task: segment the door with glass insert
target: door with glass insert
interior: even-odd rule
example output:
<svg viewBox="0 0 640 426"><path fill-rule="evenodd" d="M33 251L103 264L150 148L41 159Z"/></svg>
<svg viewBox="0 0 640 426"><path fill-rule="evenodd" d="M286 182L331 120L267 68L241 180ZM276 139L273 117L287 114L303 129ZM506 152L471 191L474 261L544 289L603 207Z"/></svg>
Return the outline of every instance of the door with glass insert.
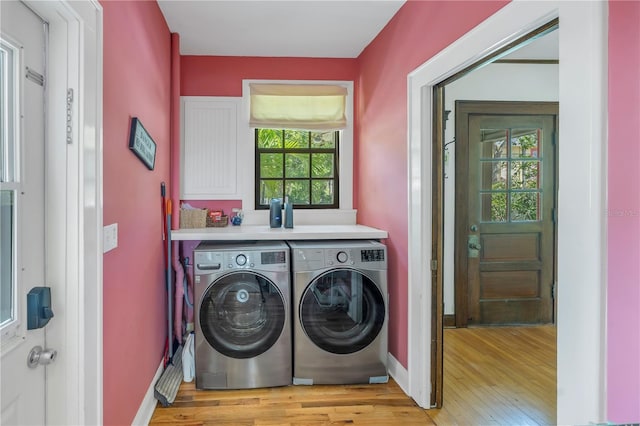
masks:
<svg viewBox="0 0 640 426"><path fill-rule="evenodd" d="M47 424L45 391L47 371L45 357L39 358L39 349L46 348L46 328L29 329L27 318L27 294L31 288L56 284L47 282L45 274L45 219L47 215L45 197L45 118L44 87L46 71L45 65L47 28L41 19L20 1L2 1L0 5L0 337L1 356L0 424Z"/></svg>
<svg viewBox="0 0 640 426"><path fill-rule="evenodd" d="M307 287L302 296L299 308L299 313L301 325L308 338L317 346L328 352L336 354L349 354L357 352L365 348L373 342L380 332L383 326L385 317L385 305L383 296L377 285L365 275L356 270L346 269L340 269L327 272L313 280Z"/></svg>
<svg viewBox="0 0 640 426"><path fill-rule="evenodd" d="M553 321L554 304L555 200L555 142L557 115L557 103L495 102L458 102L456 114L456 233L457 284L456 297L462 309L456 305L456 319L464 325L527 324L549 323Z"/></svg>

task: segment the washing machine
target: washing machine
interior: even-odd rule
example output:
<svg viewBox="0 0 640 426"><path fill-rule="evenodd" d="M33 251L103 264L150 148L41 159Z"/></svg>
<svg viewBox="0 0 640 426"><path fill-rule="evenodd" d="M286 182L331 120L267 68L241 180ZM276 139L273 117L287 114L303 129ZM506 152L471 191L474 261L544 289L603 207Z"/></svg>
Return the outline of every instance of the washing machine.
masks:
<svg viewBox="0 0 640 426"><path fill-rule="evenodd" d="M288 241L291 248L294 358L293 383L297 385L328 384L383 383L388 382L387 359L387 314L387 263L386 246L380 242L367 240L343 241Z"/></svg>
<svg viewBox="0 0 640 426"><path fill-rule="evenodd" d="M283 386L292 384L292 347L290 309L290 291L289 248L285 242L270 242L266 241L225 244L200 243L194 251L195 337L195 377L197 389L240 389Z"/></svg>

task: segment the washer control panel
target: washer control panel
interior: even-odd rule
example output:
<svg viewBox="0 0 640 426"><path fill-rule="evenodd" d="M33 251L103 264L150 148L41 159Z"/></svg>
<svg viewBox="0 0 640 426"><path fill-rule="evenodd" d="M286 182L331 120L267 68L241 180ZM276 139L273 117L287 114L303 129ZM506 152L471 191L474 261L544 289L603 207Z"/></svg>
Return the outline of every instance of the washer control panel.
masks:
<svg viewBox="0 0 640 426"><path fill-rule="evenodd" d="M241 251L195 252L195 256L194 265L196 274L203 274L234 270L251 269L257 269L267 271L288 271L287 250L270 250L268 251Z"/></svg>

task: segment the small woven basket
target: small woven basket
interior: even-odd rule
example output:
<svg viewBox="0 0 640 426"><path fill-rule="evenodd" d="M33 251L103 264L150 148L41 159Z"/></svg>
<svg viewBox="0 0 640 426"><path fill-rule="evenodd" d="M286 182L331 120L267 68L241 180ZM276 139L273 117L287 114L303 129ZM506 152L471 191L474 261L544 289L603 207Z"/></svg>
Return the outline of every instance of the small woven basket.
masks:
<svg viewBox="0 0 640 426"><path fill-rule="evenodd" d="M208 214L206 217L206 226L209 227L225 227L227 226L229 221L227 215L223 215L219 217L219 220L213 220Z"/></svg>
<svg viewBox="0 0 640 426"><path fill-rule="evenodd" d="M179 225L181 229L192 228L204 228L207 226L208 210L206 209L181 209L180 212Z"/></svg>

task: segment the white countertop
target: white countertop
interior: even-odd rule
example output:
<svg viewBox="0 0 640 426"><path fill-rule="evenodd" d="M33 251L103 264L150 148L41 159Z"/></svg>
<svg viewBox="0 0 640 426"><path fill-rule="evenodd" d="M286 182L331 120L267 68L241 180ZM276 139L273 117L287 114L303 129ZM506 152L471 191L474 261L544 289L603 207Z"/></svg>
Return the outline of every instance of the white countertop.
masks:
<svg viewBox="0 0 640 426"><path fill-rule="evenodd" d="M236 226L231 225L220 228L215 227L171 230L171 239L177 241L197 240L222 241L255 240L317 240L340 239L384 239L388 237L387 231L362 225L298 225L291 229L281 228L271 228L267 225L244 225Z"/></svg>

